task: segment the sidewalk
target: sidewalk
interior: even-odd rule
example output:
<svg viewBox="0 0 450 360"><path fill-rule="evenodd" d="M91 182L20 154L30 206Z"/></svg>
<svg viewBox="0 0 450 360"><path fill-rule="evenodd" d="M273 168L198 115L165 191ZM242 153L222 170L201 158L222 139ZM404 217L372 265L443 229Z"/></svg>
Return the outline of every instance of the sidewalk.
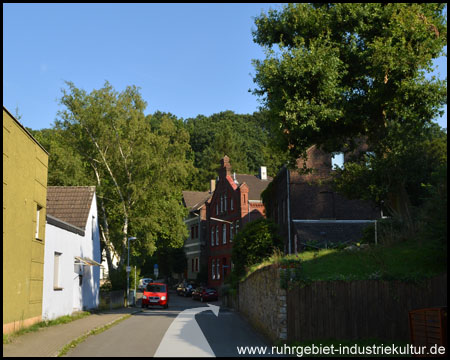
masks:
<svg viewBox="0 0 450 360"><path fill-rule="evenodd" d="M66 324L57 325L41 329L35 332L32 332L16 337L11 344L3 344L3 357L55 357L64 346L83 335L95 329L109 324L127 315L141 311L139 307L123 308L96 313L81 319L76 320Z"/></svg>

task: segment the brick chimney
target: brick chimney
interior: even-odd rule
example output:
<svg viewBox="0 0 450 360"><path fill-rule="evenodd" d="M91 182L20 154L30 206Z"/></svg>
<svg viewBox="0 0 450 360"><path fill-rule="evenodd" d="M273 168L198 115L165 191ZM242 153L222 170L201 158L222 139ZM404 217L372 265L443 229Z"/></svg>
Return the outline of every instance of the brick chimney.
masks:
<svg viewBox="0 0 450 360"><path fill-rule="evenodd" d="M229 158L226 154L221 161L221 167L219 170L219 178L224 178L227 176L231 176L231 166L229 162Z"/></svg>
<svg viewBox="0 0 450 360"><path fill-rule="evenodd" d="M265 166L261 166L260 169L260 179L263 180L267 180L267 168Z"/></svg>

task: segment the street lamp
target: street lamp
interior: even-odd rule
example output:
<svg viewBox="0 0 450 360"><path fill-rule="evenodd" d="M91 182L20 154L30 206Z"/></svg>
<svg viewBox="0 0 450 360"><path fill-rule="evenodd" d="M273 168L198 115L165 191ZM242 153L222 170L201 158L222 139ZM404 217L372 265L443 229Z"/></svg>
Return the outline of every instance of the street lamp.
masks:
<svg viewBox="0 0 450 360"><path fill-rule="evenodd" d="M129 293L129 275L130 271L129 260L129 252L130 254L129 248L129 244L130 240L135 240L138 238L134 237L128 237L128 242L127 240L128 246L128 253L127 270L127 307L129 304L128 305Z"/></svg>

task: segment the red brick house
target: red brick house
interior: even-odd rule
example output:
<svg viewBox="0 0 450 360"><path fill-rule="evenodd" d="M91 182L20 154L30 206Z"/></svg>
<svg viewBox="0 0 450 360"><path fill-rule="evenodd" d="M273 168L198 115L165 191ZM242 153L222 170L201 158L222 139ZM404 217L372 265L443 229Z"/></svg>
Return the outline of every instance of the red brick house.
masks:
<svg viewBox="0 0 450 360"><path fill-rule="evenodd" d="M343 166L355 153L339 153L329 154L312 145L307 151L306 167L313 170L308 174L300 174L298 170L289 170L285 167L282 168L272 182L270 194L270 206L267 216L273 219L280 227L280 233L285 240L285 246L284 250L286 254L296 253L303 248L313 247L331 247L340 243L349 243L360 239L364 228L381 217L380 209L373 204L366 201L349 199L335 192L327 182L335 166ZM297 167L302 168L305 159L299 158L297 162ZM367 147L363 145L356 151L365 151Z"/></svg>
<svg viewBox="0 0 450 360"><path fill-rule="evenodd" d="M221 166L218 173L215 190L212 196L206 203L206 208L208 228L208 283L211 286L218 288L222 285L224 280L230 272L232 267L231 255L233 239L242 227L249 222L265 216L265 211L264 206L261 200L261 193L273 179L267 177L266 168L262 166L259 176L239 174L232 173L228 155L221 160Z"/></svg>

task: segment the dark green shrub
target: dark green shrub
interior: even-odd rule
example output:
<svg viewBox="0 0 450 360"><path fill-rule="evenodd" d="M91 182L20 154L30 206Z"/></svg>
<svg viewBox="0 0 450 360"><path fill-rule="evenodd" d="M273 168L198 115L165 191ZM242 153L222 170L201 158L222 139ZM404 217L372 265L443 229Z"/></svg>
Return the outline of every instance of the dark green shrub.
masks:
<svg viewBox="0 0 450 360"><path fill-rule="evenodd" d="M275 248L282 249L283 247L283 242L278 233L278 227L272 220L262 218L246 224L246 225L243 229L236 237L233 244L232 255L232 259L234 266L234 270L237 275L241 276L245 274L245 268L258 263L271 256Z"/></svg>

